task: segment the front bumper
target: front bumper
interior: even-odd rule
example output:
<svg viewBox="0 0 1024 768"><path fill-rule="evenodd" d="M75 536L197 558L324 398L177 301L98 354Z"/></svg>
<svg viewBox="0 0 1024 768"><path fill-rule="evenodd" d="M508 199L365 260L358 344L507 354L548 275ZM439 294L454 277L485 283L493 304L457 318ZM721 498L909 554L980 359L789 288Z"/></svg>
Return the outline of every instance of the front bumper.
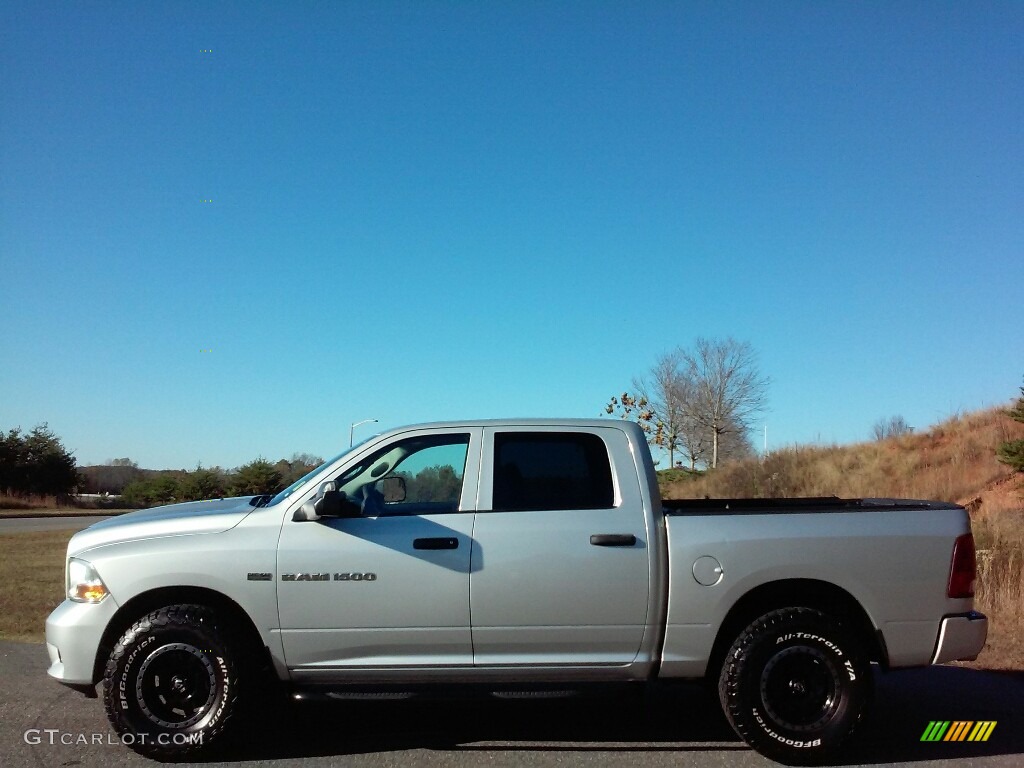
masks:
<svg viewBox="0 0 1024 768"><path fill-rule="evenodd" d="M46 622L46 643L50 661L48 674L62 683L73 686L87 686L95 684L94 671L98 648L105 629L118 609L117 604L109 594L102 602L96 604L82 603L66 600L51 613Z"/></svg>
<svg viewBox="0 0 1024 768"><path fill-rule="evenodd" d="M984 614L973 611L966 614L945 617L941 623L935 653L931 663L936 664L957 660L970 661L976 659L984 647L987 636L988 620Z"/></svg>

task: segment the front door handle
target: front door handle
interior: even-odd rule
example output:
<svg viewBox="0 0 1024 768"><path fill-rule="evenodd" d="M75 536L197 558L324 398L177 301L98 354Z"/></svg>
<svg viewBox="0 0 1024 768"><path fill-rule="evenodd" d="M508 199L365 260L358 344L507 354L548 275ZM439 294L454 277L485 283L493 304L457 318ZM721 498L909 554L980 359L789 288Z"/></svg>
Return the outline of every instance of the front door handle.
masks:
<svg viewBox="0 0 1024 768"><path fill-rule="evenodd" d="M630 547L635 546L637 540L635 535L629 534L595 534L590 536L590 544L597 546L613 546Z"/></svg>
<svg viewBox="0 0 1024 768"><path fill-rule="evenodd" d="M459 545L457 538L451 537L439 537L435 538L418 538L414 539L413 546L415 550L438 550L457 549Z"/></svg>

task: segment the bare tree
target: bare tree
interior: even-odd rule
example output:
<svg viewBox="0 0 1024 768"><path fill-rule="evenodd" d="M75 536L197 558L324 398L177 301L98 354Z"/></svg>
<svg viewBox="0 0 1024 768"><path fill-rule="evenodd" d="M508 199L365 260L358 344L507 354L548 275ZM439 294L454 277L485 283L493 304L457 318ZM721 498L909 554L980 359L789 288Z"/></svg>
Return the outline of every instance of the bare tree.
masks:
<svg viewBox="0 0 1024 768"><path fill-rule="evenodd" d="M686 456L692 470L699 464L716 468L722 458L744 457L754 452L748 434L752 420L763 410L768 380L759 373L753 347L729 338L723 341L698 339L692 351L680 348L659 357L646 378L633 379L633 395L625 391L620 398L613 397L605 407L606 414L618 413L622 419L635 419L648 436L648 443L664 448L668 452L670 465L674 466L677 453Z"/></svg>
<svg viewBox="0 0 1024 768"><path fill-rule="evenodd" d="M707 463L707 458L711 449L711 442L709 432L694 415L694 407L696 392L693 381L687 377L679 369L676 376L675 384L676 398L681 405L681 411L680 426L678 430L680 450L687 457L691 470L695 470L698 463ZM682 350L676 350L675 355L681 360L683 356Z"/></svg>
<svg viewBox="0 0 1024 768"><path fill-rule="evenodd" d="M634 394L624 392L620 398L613 397L605 407L605 412L609 414L618 412L622 419L635 419L647 435L649 443L668 450L670 467L675 465L675 453L681 450L689 455L689 436L687 432L687 409L684 400L687 390L681 374L682 352L677 350L660 356L646 378L634 378L632 383Z"/></svg>
<svg viewBox="0 0 1024 768"><path fill-rule="evenodd" d="M731 428L722 433L720 439L718 460L720 464L726 461L736 460L754 456L756 452L754 445L750 438L750 427L746 428Z"/></svg>
<svg viewBox="0 0 1024 768"><path fill-rule="evenodd" d="M881 419L873 426L872 435L876 441L882 441L891 437L898 437L912 433L913 429L900 414L887 419Z"/></svg>
<svg viewBox="0 0 1024 768"><path fill-rule="evenodd" d="M677 430L679 450L687 459L691 470L696 470L698 465L711 466L714 447L713 431L706 425L707 420L700 417L698 396L699 392L696 382L681 370L676 376L676 401L681 405L681 414ZM718 446L718 460L747 457L753 453L753 446L749 439L746 429L731 424L721 431ZM677 350L676 354L681 358L686 354L683 350Z"/></svg>
<svg viewBox="0 0 1024 768"><path fill-rule="evenodd" d="M741 342L729 337L723 340L697 339L693 349L682 353L685 376L693 390L693 401L690 406L690 412L695 420L709 431L712 443L710 467L717 467L721 452L723 436L731 434L746 434L754 420L765 408L769 379L759 372L755 350L748 342Z"/></svg>

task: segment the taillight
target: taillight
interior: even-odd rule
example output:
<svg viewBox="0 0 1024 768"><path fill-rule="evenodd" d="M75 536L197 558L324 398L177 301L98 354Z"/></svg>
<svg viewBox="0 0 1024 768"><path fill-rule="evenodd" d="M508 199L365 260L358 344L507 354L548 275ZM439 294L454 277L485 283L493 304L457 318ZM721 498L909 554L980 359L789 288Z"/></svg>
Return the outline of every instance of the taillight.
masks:
<svg viewBox="0 0 1024 768"><path fill-rule="evenodd" d="M960 536L956 539L953 551L951 568L947 591L947 598L970 598L974 596L976 575L976 566L975 545L972 533L968 533Z"/></svg>

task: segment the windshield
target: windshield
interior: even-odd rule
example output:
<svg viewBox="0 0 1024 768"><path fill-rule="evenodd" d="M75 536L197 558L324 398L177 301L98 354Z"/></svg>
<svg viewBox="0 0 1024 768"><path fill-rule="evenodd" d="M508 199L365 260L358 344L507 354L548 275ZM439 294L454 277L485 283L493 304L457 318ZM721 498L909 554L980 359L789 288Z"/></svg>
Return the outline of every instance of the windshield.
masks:
<svg viewBox="0 0 1024 768"><path fill-rule="evenodd" d="M324 462L297 480L274 496L265 506L273 506L283 501L288 498L306 484L311 478L319 473L324 467L332 464L346 455L362 446L370 437L349 448L332 458Z"/></svg>

